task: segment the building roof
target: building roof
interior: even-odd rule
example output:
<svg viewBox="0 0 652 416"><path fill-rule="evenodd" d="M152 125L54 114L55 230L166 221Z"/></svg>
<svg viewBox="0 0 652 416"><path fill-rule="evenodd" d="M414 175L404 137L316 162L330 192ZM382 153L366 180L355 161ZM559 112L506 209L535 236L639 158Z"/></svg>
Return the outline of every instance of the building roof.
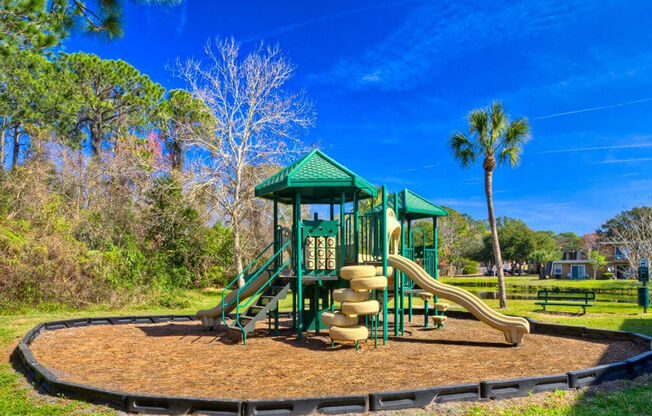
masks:
<svg viewBox="0 0 652 416"><path fill-rule="evenodd" d="M314 150L256 186L255 191L255 196L273 200L275 195L278 201L284 203L293 203L297 190L300 194L302 204L319 204L333 202L339 203L343 192L347 202L353 200L353 195L357 190L359 199L363 199L377 196L378 192L376 187L319 150Z"/></svg>

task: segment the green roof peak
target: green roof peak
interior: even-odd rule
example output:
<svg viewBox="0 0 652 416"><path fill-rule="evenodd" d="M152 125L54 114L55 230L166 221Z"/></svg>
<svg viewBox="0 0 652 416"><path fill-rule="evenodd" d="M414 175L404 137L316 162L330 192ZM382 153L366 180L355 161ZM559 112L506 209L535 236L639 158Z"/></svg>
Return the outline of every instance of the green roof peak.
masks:
<svg viewBox="0 0 652 416"><path fill-rule="evenodd" d="M408 189L404 189L397 193L398 211L397 215L401 218L412 219L425 218L435 216L448 216L449 214L445 209L431 202L412 191ZM394 210L394 195L390 195L388 199L388 206Z"/></svg>
<svg viewBox="0 0 652 416"><path fill-rule="evenodd" d="M347 201L353 200L353 194L357 191L360 199L377 196L376 187L319 150L315 149L269 178L259 184L255 189L255 196L271 199L276 196L280 202L291 203L298 189L301 195L302 203L328 203L333 200L338 202L343 192L345 197Z"/></svg>

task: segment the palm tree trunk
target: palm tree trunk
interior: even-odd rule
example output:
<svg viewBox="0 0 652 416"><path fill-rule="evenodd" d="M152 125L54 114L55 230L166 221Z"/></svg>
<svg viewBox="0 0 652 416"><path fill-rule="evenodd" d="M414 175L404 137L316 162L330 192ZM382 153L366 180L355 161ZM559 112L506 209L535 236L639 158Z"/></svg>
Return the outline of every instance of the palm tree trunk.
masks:
<svg viewBox="0 0 652 416"><path fill-rule="evenodd" d="M498 279L498 287L500 307L502 309L506 308L506 295L502 260L495 218L492 195L492 180L493 168L489 169L485 168L485 190L487 201L489 221L492 236Z"/></svg>

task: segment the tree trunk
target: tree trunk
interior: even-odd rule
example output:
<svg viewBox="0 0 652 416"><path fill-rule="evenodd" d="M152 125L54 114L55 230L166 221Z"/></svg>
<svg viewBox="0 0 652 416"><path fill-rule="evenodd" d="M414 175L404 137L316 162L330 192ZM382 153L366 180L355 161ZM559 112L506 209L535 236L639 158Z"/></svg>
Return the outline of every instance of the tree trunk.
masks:
<svg viewBox="0 0 652 416"><path fill-rule="evenodd" d="M183 144L180 140L176 139L172 139L171 147L172 155L171 166L173 170L180 172L183 170L184 159Z"/></svg>
<svg viewBox="0 0 652 416"><path fill-rule="evenodd" d="M495 166L495 160L493 159L485 159L484 165L485 167L485 190L487 201L489 221L492 237L494 250L495 264L497 269L499 300L500 298L499 305L500 309L506 308L506 294L504 276L501 254L495 218L492 195L492 179L493 169Z"/></svg>
<svg viewBox="0 0 652 416"><path fill-rule="evenodd" d="M0 134L0 173L4 172L5 148L5 141L6 133L4 119L1 127Z"/></svg>
<svg viewBox="0 0 652 416"><path fill-rule="evenodd" d="M90 127L90 142L92 154L93 158L99 156L101 149L103 130L99 123Z"/></svg>
<svg viewBox="0 0 652 416"><path fill-rule="evenodd" d="M243 271L242 252L240 238L240 228L238 223L239 219L232 221L233 239L234 244L233 249L234 258L236 271L236 275L240 275ZM244 276L240 276L238 280L237 284L239 288L245 285L245 281Z"/></svg>
<svg viewBox="0 0 652 416"><path fill-rule="evenodd" d="M13 142L12 157L12 164L11 169L14 170L17 165L19 153L19 136L20 126L18 123L14 128Z"/></svg>

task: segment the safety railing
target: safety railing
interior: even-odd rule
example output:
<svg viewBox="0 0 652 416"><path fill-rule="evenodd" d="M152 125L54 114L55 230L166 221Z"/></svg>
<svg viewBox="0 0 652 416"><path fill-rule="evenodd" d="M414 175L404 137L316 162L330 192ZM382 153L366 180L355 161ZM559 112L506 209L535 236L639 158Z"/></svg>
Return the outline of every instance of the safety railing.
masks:
<svg viewBox="0 0 652 416"><path fill-rule="evenodd" d="M243 271L236 276L224 289L221 296L222 314L222 322L226 324L225 308L234 304L234 300L227 302L225 298L227 292L241 277L245 276L245 273L264 256L267 251L274 246L274 241L267 246L247 265ZM248 278L243 287L247 287L261 272L265 270L276 257L277 253L273 256L252 275ZM288 244L287 242L280 251L281 252Z"/></svg>
<svg viewBox="0 0 652 416"><path fill-rule="evenodd" d="M437 269L437 256L436 249L432 248L425 248L424 251L424 258L423 256L424 269L428 274L434 278L437 278L436 267Z"/></svg>
<svg viewBox="0 0 652 416"><path fill-rule="evenodd" d="M383 251L382 248L382 217L379 213L373 212L369 212L359 217L360 224L359 229L359 252L377 261L381 260Z"/></svg>
<svg viewBox="0 0 652 416"><path fill-rule="evenodd" d="M267 280L255 293L248 297L247 301L244 304L240 305L240 296L256 279L259 272L271 264L277 256L281 255L288 245L292 243L289 241L282 245L282 246L254 276L254 277L238 290L236 294L236 312L235 321L238 327L242 331L243 337L243 343L246 344L246 331L240 322L240 309L246 310L250 305L270 284L291 262L290 258L280 266ZM224 307L222 310L223 318L224 323Z"/></svg>
<svg viewBox="0 0 652 416"><path fill-rule="evenodd" d="M224 310L226 306L231 306L232 302L225 304L225 295L230 288L242 277L246 275L245 274L253 265L257 263L262 256L271 248L274 246L274 241L267 246L247 265L243 271L238 274L222 291L222 298L221 300L223 308L222 309ZM223 318L224 320L224 313Z"/></svg>
<svg viewBox="0 0 652 416"><path fill-rule="evenodd" d="M413 289L415 285L415 284L406 274L402 273L401 272L402 284L405 289ZM402 256L407 258L413 261L415 260L415 252L414 248L403 248L402 251Z"/></svg>

